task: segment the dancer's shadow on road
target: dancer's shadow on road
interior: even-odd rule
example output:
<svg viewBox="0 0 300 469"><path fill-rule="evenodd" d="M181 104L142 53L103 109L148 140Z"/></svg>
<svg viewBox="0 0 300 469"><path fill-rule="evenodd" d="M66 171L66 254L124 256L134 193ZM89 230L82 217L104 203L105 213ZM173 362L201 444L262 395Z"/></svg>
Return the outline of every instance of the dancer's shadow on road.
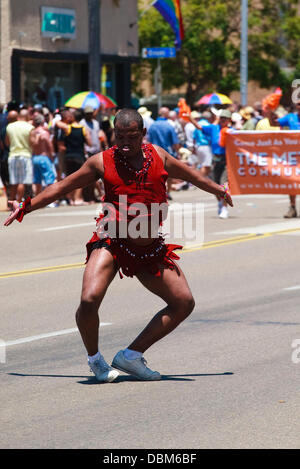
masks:
<svg viewBox="0 0 300 469"><path fill-rule="evenodd" d="M85 378L77 382L80 384L88 385L103 384L98 382L95 377L72 375L66 375L44 374L34 374L16 373L10 372L12 373L7 373L11 376L24 377L34 377L57 378L70 378L74 379L79 378ZM229 376L235 374L232 372L225 372L221 373L184 374L176 375L162 375L160 382L167 381L177 381L186 382L195 381L196 377L224 376ZM146 382L139 380L133 376L127 375L119 375L115 381L109 384L115 384L125 382Z"/></svg>
<svg viewBox="0 0 300 469"><path fill-rule="evenodd" d="M216 373L194 374L162 375L160 380L152 382L174 381L183 382L188 382L195 381L196 376L197 377L222 376L226 376L235 374L232 372L225 372L221 373ZM139 380L133 376L129 375L119 375L112 384L116 384L124 382L136 382L145 383L145 381ZM101 384L97 381L95 377L91 377L85 381L79 381L80 384L88 385Z"/></svg>

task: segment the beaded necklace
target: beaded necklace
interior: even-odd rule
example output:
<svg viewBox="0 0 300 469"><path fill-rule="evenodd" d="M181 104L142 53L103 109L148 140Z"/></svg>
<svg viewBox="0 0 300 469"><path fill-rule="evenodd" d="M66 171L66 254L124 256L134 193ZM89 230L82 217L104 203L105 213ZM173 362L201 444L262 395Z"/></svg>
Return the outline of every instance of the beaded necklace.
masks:
<svg viewBox="0 0 300 469"><path fill-rule="evenodd" d="M129 172L134 178L138 185L139 185L145 181L148 171L153 160L152 152L152 148L148 144L143 144L141 148L143 153L143 164L142 168L138 170L132 166L125 156L119 152L117 146L114 146L113 149L114 153L113 156L116 162L120 162Z"/></svg>

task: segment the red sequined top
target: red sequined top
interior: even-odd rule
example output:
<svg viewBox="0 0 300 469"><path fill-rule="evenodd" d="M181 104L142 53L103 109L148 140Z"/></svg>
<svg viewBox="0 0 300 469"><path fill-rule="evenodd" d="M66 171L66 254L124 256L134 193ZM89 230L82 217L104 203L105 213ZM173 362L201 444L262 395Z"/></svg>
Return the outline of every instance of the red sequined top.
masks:
<svg viewBox="0 0 300 469"><path fill-rule="evenodd" d="M104 176L105 195L103 201L103 209L107 211L107 205L112 204L115 210L115 217L117 221L130 220L136 217L135 210L135 206L138 210L138 204L143 204L148 210L147 216L150 217L152 210L151 204L158 204L167 203L166 192L166 182L169 175L164 168L163 161L155 149L152 144L143 144L142 148L144 156L144 163L141 169L137 170L131 166L127 159L120 154L115 146L103 152ZM139 213L141 217L146 216L143 211Z"/></svg>
<svg viewBox="0 0 300 469"><path fill-rule="evenodd" d="M144 270L157 276L161 276L161 265L171 269L176 269L175 260L180 258L172 251L183 248L182 246L171 244L165 244L163 237L157 235L160 226L167 215L167 209L159 213L159 217L155 217L155 206L167 208L166 185L168 174L165 170L162 159L151 144L144 144L142 148L144 156L144 163L141 169L137 170L118 152L117 147L113 147L103 153L105 195L103 201L103 212L97 220L97 230L87 245L87 262L94 246L98 246L99 241L104 241L109 248L119 268L121 278L122 272L127 276L131 277ZM122 228L130 227L132 219L135 226L137 220L139 225L146 226L148 231L144 237L155 239L147 245L138 245L132 242L130 230L125 235L121 233ZM130 209L141 204L147 209L147 213L133 214ZM117 224L116 233L112 233L108 227L111 223L112 228Z"/></svg>

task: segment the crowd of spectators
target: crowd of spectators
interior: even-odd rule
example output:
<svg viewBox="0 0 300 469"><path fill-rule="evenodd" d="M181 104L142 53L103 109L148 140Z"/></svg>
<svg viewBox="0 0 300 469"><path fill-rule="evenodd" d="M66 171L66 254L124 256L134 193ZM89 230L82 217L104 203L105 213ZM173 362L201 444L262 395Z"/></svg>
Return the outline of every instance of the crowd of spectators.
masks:
<svg viewBox="0 0 300 469"><path fill-rule="evenodd" d="M101 114L89 106L83 109L77 109L61 108L52 113L48 108L39 105L31 106L21 105L11 102L6 105L0 107L0 169L1 183L5 188L9 199L14 199L21 201L28 195L33 196L39 193L46 186L60 180L75 171L92 155L108 148L114 143L113 122L113 117L115 110L101 111ZM101 181L97 181L94 185L67 195L63 200L57 201L48 207L56 207L62 204L75 205L84 205L98 202L103 194L103 189Z"/></svg>
<svg viewBox="0 0 300 469"><path fill-rule="evenodd" d="M60 180L78 169L92 155L108 148L114 144L113 118L118 109L96 110L89 106L83 109L73 109L63 108L51 113L48 108L38 105L32 106L18 105L12 102L0 107L0 145L1 179L10 199L22 200L26 195L35 195L48 185ZM229 129L251 131L282 130L300 130L300 103L295 103L294 108L286 109L280 105L281 90L277 90L262 101L246 107L235 104L228 106L197 108L185 114L177 107L170 109L164 106L159 110L158 117L154 119L150 110L144 105L137 110L143 117L146 130L145 141L161 146L174 157L199 170L204 176L213 178L219 185L227 182L226 159L226 134ZM62 204L83 205L98 202L103 194L102 182L100 180L89 187L75 191L50 206L56 207ZM189 183L168 179L167 186L168 199L172 199L172 191L195 189ZM297 217L296 204L296 196L290 196L290 206L285 218ZM218 214L220 218L228 218L228 209L225 202L218 201Z"/></svg>
<svg viewBox="0 0 300 469"><path fill-rule="evenodd" d="M226 134L231 129L237 131L261 131L300 130L300 102L294 104L288 109L280 105L282 94L280 89L277 89L260 102L256 102L253 106L247 106L243 107L236 103L228 106L212 106L200 109L195 109L185 115L181 114L179 106L173 109L162 107L156 120L152 119L151 112L144 106L138 109L144 119L145 127L147 128L146 141L160 145L176 158L197 169L206 177L210 177L219 184L227 183L226 156ZM183 190L194 189L191 185L177 181L168 181L169 199L171 190ZM288 212L283 216L287 218L297 217L296 204L296 196L291 195ZM226 202L218 201L218 217L227 219L229 215Z"/></svg>

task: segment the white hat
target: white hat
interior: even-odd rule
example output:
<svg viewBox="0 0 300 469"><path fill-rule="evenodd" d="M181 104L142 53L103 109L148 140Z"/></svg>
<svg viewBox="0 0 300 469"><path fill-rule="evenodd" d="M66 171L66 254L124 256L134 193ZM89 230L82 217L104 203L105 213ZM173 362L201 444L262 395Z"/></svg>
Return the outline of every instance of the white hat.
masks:
<svg viewBox="0 0 300 469"><path fill-rule="evenodd" d="M192 118L196 119L201 117L201 114L197 111L195 110L191 112L191 114Z"/></svg>
<svg viewBox="0 0 300 469"><path fill-rule="evenodd" d="M211 111L215 116L219 117L222 111L222 109L216 109L214 106L213 108L212 106Z"/></svg>
<svg viewBox="0 0 300 469"><path fill-rule="evenodd" d="M178 151L178 152L180 156L182 161L188 161L189 158L192 154L192 152L186 148L181 147Z"/></svg>
<svg viewBox="0 0 300 469"><path fill-rule="evenodd" d="M231 120L236 123L239 123L242 119L243 118L241 114L237 112L234 112L231 117Z"/></svg>
<svg viewBox="0 0 300 469"><path fill-rule="evenodd" d="M150 117L152 114L153 113L146 108L148 107L143 106L141 107L136 111L139 112L142 116L143 117Z"/></svg>

